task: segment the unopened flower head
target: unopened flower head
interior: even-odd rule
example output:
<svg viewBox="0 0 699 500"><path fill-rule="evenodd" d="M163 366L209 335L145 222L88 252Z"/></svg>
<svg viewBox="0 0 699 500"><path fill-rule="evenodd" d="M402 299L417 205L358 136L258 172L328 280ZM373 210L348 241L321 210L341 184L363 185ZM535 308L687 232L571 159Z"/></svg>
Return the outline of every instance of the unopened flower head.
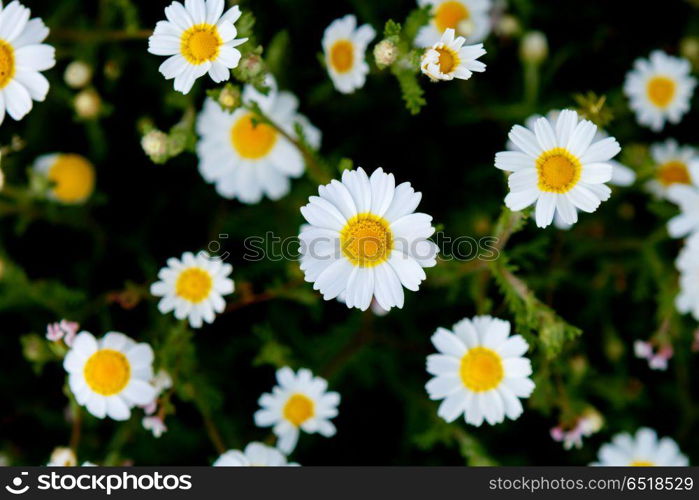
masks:
<svg viewBox="0 0 699 500"><path fill-rule="evenodd" d="M431 18L429 23L418 31L415 41L415 45L423 48L432 46L439 42L446 30L451 29L455 31L457 36L466 37L466 43L472 44L484 40L490 32L492 27L492 21L490 15L492 4L491 0L417 0L418 7L430 7Z"/></svg>
<svg viewBox="0 0 699 500"><path fill-rule="evenodd" d="M375 46L373 52L377 66L381 68L391 65L396 59L398 55L398 49L392 41L384 39Z"/></svg>
<svg viewBox="0 0 699 500"><path fill-rule="evenodd" d="M688 459L680 451L676 442L670 438L666 437L659 439L656 432L649 428L641 428L633 435L626 433L618 434L612 438L612 442L604 445L599 450L597 462L590 465L603 466L685 466L689 465Z"/></svg>
<svg viewBox="0 0 699 500"><path fill-rule="evenodd" d="M286 456L276 448L257 442L252 442L245 447L244 451L236 450L229 450L221 455L213 464L213 466L222 467L263 467L270 466L274 467L287 466L297 466L300 464L288 462Z"/></svg>
<svg viewBox="0 0 699 500"><path fill-rule="evenodd" d="M93 194L95 186L95 169L91 162L81 155L70 153L54 153L37 157L33 167L35 172L50 184L48 197L63 204L82 204Z"/></svg>
<svg viewBox="0 0 699 500"><path fill-rule="evenodd" d="M80 60L75 60L68 64L64 72L64 80L69 87L76 89L82 88L89 84L91 80L93 72L92 66L85 62Z"/></svg>
<svg viewBox="0 0 699 500"><path fill-rule="evenodd" d="M485 72L486 65L476 59L487 53L481 44L464 46L465 40L462 36L454 38L455 34L454 29L447 29L438 43L426 50L422 57L421 64L421 71L433 81L459 79L466 80L470 78L474 72Z"/></svg>
<svg viewBox="0 0 699 500"><path fill-rule="evenodd" d="M77 459L73 451L68 447L56 447L52 452L47 466L62 467L72 467L77 465Z"/></svg>
<svg viewBox="0 0 699 500"><path fill-rule="evenodd" d="M522 38L520 46L520 56L524 62L534 64L540 64L548 57L548 42L544 33L537 31L532 31L525 34Z"/></svg>
<svg viewBox="0 0 699 500"><path fill-rule="evenodd" d="M145 153L154 161L161 161L167 158L168 152L168 144L169 138L167 134L160 130L154 129L146 133L141 140L141 145Z"/></svg>
<svg viewBox="0 0 699 500"><path fill-rule="evenodd" d="M375 36L375 30L368 24L357 27L357 21L355 15L347 15L334 21L328 26L323 35L322 44L328 73L336 89L342 93L349 94L364 86L369 67L365 59L366 49Z"/></svg>
<svg viewBox="0 0 699 500"><path fill-rule="evenodd" d="M100 115L102 108L102 100L99 94L93 89L86 89L79 92L75 97L73 102L76 114L79 118L86 119L93 119Z"/></svg>

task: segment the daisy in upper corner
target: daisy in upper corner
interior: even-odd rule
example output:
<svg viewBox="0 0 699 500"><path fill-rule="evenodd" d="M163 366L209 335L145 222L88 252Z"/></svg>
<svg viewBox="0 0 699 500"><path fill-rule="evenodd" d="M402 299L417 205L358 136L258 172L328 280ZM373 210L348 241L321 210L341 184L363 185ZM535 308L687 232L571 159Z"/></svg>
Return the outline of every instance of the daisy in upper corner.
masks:
<svg viewBox="0 0 699 500"><path fill-rule="evenodd" d="M200 328L204 322L213 323L216 313L222 313L225 308L225 302L223 296L234 292L234 282L228 277L232 271L232 265L223 263L219 258L210 257L206 252L199 252L196 256L190 252L185 252L181 259L173 258L168 259L166 267L162 268L158 274L160 281L153 283L150 290L152 295L162 298L157 307L163 315L174 310L175 317L180 320L188 318L190 325L194 328Z"/></svg>
<svg viewBox="0 0 699 500"><path fill-rule="evenodd" d="M620 433L613 437L612 442L604 445L600 449L598 455L598 461L590 465L597 466L688 466L689 462L686 456L682 454L676 442L670 438L666 437L659 439L656 432L649 428L640 428L634 436L628 433Z"/></svg>
<svg viewBox="0 0 699 500"><path fill-rule="evenodd" d="M676 266L680 274L679 285L680 283L680 291L675 300L675 304L678 311L683 314L690 313L699 322L699 232L688 239L684 247L681 251L676 262Z"/></svg>
<svg viewBox="0 0 699 500"><path fill-rule="evenodd" d="M337 416L340 396L337 392L327 392L327 381L320 377L314 376L309 369L300 369L296 374L288 367L283 367L277 371L276 376L278 385L274 387L272 393L265 393L259 398L260 409L254 415L256 425L263 427L273 427L273 431L279 440L277 446L283 453L288 454L292 452L296 446L300 430L310 433L319 433L326 437L332 437L336 432L336 428L329 420Z"/></svg>
<svg viewBox="0 0 699 500"><path fill-rule="evenodd" d="M249 466L253 467L272 466L276 467L283 466L299 466L299 463L292 463L288 462L286 456L277 449L258 442L252 442L247 445L244 451L234 450L229 450L221 455L213 464L213 466L231 466L235 467L240 466Z"/></svg>
<svg viewBox="0 0 699 500"><path fill-rule="evenodd" d="M460 36L455 38L455 31L450 28L445 31L440 41L424 52L421 62L421 71L433 81L459 79L466 80L470 78L474 72L485 72L486 65L476 59L487 53L481 44L464 46L465 39Z"/></svg>
<svg viewBox="0 0 699 500"><path fill-rule="evenodd" d="M32 100L40 102L45 100L49 87L49 81L39 72L52 68L55 64L55 49L49 45L41 43L48 36L49 30L40 18L30 19L30 10L17 1L13 1L4 7L0 1L0 125L3 121L6 112L15 120L20 120L33 108Z"/></svg>
<svg viewBox="0 0 699 500"><path fill-rule="evenodd" d="M49 198L67 205L74 205L83 203L88 200L95 190L95 169L92 163L81 155L70 153L52 153L36 158L33 167L34 172L49 184L47 194Z"/></svg>
<svg viewBox="0 0 699 500"><path fill-rule="evenodd" d="M148 344L136 342L122 333L109 332L98 341L91 333L83 331L76 336L64 360L63 366L69 374L69 386L78 403L86 408L91 414L100 419L106 416L115 420L127 420L130 416L130 409L137 405L141 406L151 403L157 395L156 390L149 382L152 378L153 350Z"/></svg>
<svg viewBox="0 0 699 500"><path fill-rule="evenodd" d="M557 213L565 223L572 224L578 221L578 210L591 213L597 209L603 200L607 199L611 191L604 183L611 181L613 168L609 161L620 152L620 146L614 138L609 137L596 141L597 127L589 120L580 120L575 111L563 110L555 122L545 118L539 118L532 129L514 125L508 137L518 150L496 153L495 167L512 173L507 180L511 191L505 198L505 205L516 212L536 203L536 223L538 227L548 227Z"/></svg>
<svg viewBox="0 0 699 500"><path fill-rule="evenodd" d="M236 47L246 42L248 38L236 39L237 31L234 23L241 17L241 11L237 5L229 9L224 14L225 0L185 0L184 5L176 1L164 9L167 20L157 22L153 35L149 39L148 51L153 54L170 57L158 68L166 79L174 79L174 89L184 94L190 91L196 79L208 73L212 80L217 83L228 80L230 76L230 70L238 66L241 56L240 51Z"/></svg>
<svg viewBox="0 0 699 500"><path fill-rule="evenodd" d="M308 224L301 227L300 239L301 266L306 281L314 283L314 288L322 293L325 300L331 300L341 296L348 307L366 310L375 298L379 306L387 311L394 307L402 308L404 301L403 287L416 292L426 276L422 268L435 266L438 246L428 239L434 232L431 216L423 213L414 213L421 199L421 193L416 193L408 182L396 186L394 176L377 169L369 177L361 167L356 170L343 172L342 181L333 180L330 184L319 186L319 196L311 196L307 205L300 209Z"/></svg>
<svg viewBox="0 0 699 500"><path fill-rule="evenodd" d="M305 169L304 159L298 148L272 125L261 122L254 112L242 106L231 112L223 109L211 98L204 102L204 107L197 120L197 131L201 138L197 144L197 152L200 160L199 171L206 181L215 184L217 193L226 198L235 198L244 203L258 203L264 195L276 201L290 191L290 178L299 177ZM264 95L248 84L244 89L242 98L244 103L256 102L267 118L291 137L296 138L295 124L301 125L306 142L316 150L320 145L321 133L298 110L298 100L292 93L278 90L275 80L271 76L267 78L268 94Z"/></svg>
<svg viewBox="0 0 699 500"><path fill-rule="evenodd" d="M666 121L676 124L689 109L696 82L695 78L690 76L691 66L689 61L682 58L670 56L661 51L657 50L651 53L649 59L637 59L634 64L634 68L627 74L623 89L630 102L630 107L636 114L638 123L648 127L655 131L662 130Z"/></svg>
<svg viewBox="0 0 699 500"><path fill-rule="evenodd" d="M357 28L357 21L355 15L347 15L333 21L325 30L322 43L328 73L336 89L342 93L349 94L364 86L369 67L365 59L366 48L375 36L375 31L368 23Z"/></svg>
<svg viewBox="0 0 699 500"><path fill-rule="evenodd" d="M490 0L418 0L418 7L430 7L431 19L428 25L422 27L418 32L415 39L415 45L419 47L430 47L438 42L447 29L455 30L456 34L465 38L467 43L475 43L484 40L491 31L491 24L490 12L492 4Z"/></svg>
<svg viewBox="0 0 699 500"><path fill-rule="evenodd" d="M659 198L665 198L670 187L674 185L691 185L693 180L699 181L699 158L695 149L690 146L681 146L673 139L669 139L662 143L653 144L650 149L651 156L655 164L655 178L647 183L647 189Z"/></svg>
<svg viewBox="0 0 699 500"><path fill-rule="evenodd" d="M427 371L435 376L425 385L431 400L443 400L438 410L438 415L448 422L452 422L463 414L467 423L479 426L485 421L492 425L503 422L506 417L515 421L522 413L523 409L519 398L528 398L536 386L529 377L532 373L530 360L522 356L528 351L528 343L519 335L510 335L510 322L488 316L477 316L472 319L464 319L454 325L451 331L440 327L432 337L432 343L440 353L427 356Z"/></svg>

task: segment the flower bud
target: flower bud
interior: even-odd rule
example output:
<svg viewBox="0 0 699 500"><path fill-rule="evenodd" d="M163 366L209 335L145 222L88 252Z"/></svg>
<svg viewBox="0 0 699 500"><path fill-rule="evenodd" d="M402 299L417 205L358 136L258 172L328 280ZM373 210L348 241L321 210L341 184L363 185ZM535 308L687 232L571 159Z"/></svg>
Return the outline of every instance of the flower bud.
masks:
<svg viewBox="0 0 699 500"><path fill-rule="evenodd" d="M95 118L99 115L102 108L102 102L98 93L92 89L86 89L77 94L74 99L74 108L76 113L80 118L87 119L91 119Z"/></svg>
<svg viewBox="0 0 699 500"><path fill-rule="evenodd" d="M525 34L521 40L520 51L520 57L524 62L534 64L539 64L547 58L548 54L548 44L546 36L541 31L532 31Z"/></svg>
<svg viewBox="0 0 699 500"><path fill-rule="evenodd" d="M67 447L56 447L53 451L51 455L50 460L48 465L53 466L77 466L77 459L75 455L71 449Z"/></svg>
<svg viewBox="0 0 699 500"><path fill-rule="evenodd" d="M501 36L507 38L515 36L519 34L521 30L520 23L516 17L508 14L504 14L500 19L494 28L496 33Z"/></svg>
<svg viewBox="0 0 699 500"><path fill-rule="evenodd" d="M384 39L375 46L373 52L376 64L380 69L391 65L396 60L398 53L396 45L391 41Z"/></svg>
<svg viewBox="0 0 699 500"><path fill-rule="evenodd" d="M471 19L464 19L457 24L456 30L457 34L466 38L472 35L475 29L475 25Z"/></svg>
<svg viewBox="0 0 699 500"><path fill-rule="evenodd" d="M89 84L91 80L93 71L90 65L83 61L75 60L70 63L66 68L64 74L64 80L69 87L76 89L82 88Z"/></svg>
<svg viewBox="0 0 699 500"><path fill-rule="evenodd" d="M239 88L231 85L226 85L221 91L218 97L218 102L221 107L226 110L231 111L235 109L241 105L241 93Z"/></svg>
<svg viewBox="0 0 699 500"><path fill-rule="evenodd" d="M153 129L144 135L141 140L141 145L144 151L154 162L158 163L167 160L168 135L161 131L156 129Z"/></svg>

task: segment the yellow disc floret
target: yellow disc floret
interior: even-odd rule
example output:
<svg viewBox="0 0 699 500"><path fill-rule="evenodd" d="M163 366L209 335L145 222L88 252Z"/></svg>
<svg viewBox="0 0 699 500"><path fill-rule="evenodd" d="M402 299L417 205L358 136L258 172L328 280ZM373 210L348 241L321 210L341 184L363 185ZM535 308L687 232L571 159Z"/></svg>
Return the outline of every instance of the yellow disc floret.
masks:
<svg viewBox="0 0 699 500"><path fill-rule="evenodd" d="M331 66L337 73L346 73L352 68L354 61L354 45L350 40L342 39L335 42L330 49L329 53L329 58Z"/></svg>
<svg viewBox="0 0 699 500"><path fill-rule="evenodd" d="M458 1L446 1L437 6L434 15L434 22L438 30L442 32L449 28L456 30L462 21L469 19L470 14L466 6L462 3Z"/></svg>
<svg viewBox="0 0 699 500"><path fill-rule="evenodd" d="M49 169L47 175L48 179L53 183L52 192L53 196L58 200L66 204L79 203L90 197L94 190L95 180L95 171L93 165L85 158L76 154L59 154Z"/></svg>
<svg viewBox="0 0 699 500"><path fill-rule="evenodd" d="M345 256L353 265L361 267L373 267L387 260L393 247L393 238L388 221L383 218L370 213L362 213L350 218L340 233L341 248Z"/></svg>
<svg viewBox="0 0 699 500"><path fill-rule="evenodd" d="M3 40L0 40L0 89L3 89L11 81L15 74L15 64L14 49L12 45Z"/></svg>
<svg viewBox="0 0 699 500"><path fill-rule="evenodd" d="M210 296L213 285L213 280L209 272L197 267L192 267L181 272L177 280L175 288L177 296L195 304L201 302Z"/></svg>
<svg viewBox="0 0 699 500"><path fill-rule="evenodd" d="M499 385L504 377L504 372L502 360L499 354L492 350L484 347L476 347L469 350L463 357L461 361L460 374L464 386L474 392L482 392L494 389Z"/></svg>
<svg viewBox="0 0 699 500"><path fill-rule="evenodd" d="M538 186L541 191L556 193L565 193L569 191L577 184L580 179L582 171L582 166L578 158L577 158L564 148L554 148L541 154L536 161L536 165L538 176Z"/></svg>
<svg viewBox="0 0 699 500"><path fill-rule="evenodd" d="M124 354L118 351L110 349L102 349L92 354L85 364L84 369L84 375L87 385L95 392L104 396L110 396L121 392L129 382L131 374L131 369L129 361Z"/></svg>
<svg viewBox="0 0 699 500"><path fill-rule="evenodd" d="M240 156L249 159L257 159L266 156L272 149L276 142L278 137L278 133L272 126L260 122L253 113L247 113L237 120L231 129L231 143Z"/></svg>
<svg viewBox="0 0 699 500"><path fill-rule="evenodd" d="M190 63L194 65L198 65L208 61L214 61L218 56L222 42L216 26L205 23L192 26L181 35L181 52L184 58Z"/></svg>
<svg viewBox="0 0 699 500"><path fill-rule="evenodd" d="M286 420L287 420L297 427L301 425L306 421L314 416L315 408L315 404L310 398L303 394L298 393L292 395L287 401L283 409L283 413Z"/></svg>
<svg viewBox="0 0 699 500"><path fill-rule="evenodd" d="M675 95L676 89L676 84L674 80L664 76L655 76L648 81L647 88L647 95L652 104L658 107L663 108L667 107L672 101Z"/></svg>

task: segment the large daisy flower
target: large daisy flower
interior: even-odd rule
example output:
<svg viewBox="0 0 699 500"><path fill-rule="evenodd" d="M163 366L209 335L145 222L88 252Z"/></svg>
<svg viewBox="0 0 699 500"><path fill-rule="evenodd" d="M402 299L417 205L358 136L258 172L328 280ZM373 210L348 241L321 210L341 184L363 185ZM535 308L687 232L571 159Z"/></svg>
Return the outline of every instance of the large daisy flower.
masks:
<svg viewBox="0 0 699 500"><path fill-rule="evenodd" d="M496 153L495 166L500 169L513 172L508 179L510 192L504 200L508 208L517 211L536 203L536 222L538 227L547 227L553 220L556 211L565 223L572 224L578 221L577 211L594 212L603 200L609 197L610 189L604 184L612 178L613 167L609 162L621 149L615 138L610 137L593 142L598 129L592 122L580 119L575 111L563 110L554 124L547 118L538 118L532 130L515 124L509 135L510 140L518 150Z"/></svg>
<svg viewBox="0 0 699 500"><path fill-rule="evenodd" d="M199 252L196 256L189 252L185 252L180 260L176 258L168 259L167 266L161 269L158 275L160 280L152 284L150 291L154 296L163 297L159 302L158 307L161 313L165 314L173 311L177 319L183 319L188 318L190 325L194 328L200 328L204 322L213 323L216 313L222 313L225 308L225 302L223 296L234 292L234 282L228 277L232 271L232 265L223 263L220 259L209 256L204 252Z"/></svg>
<svg viewBox="0 0 699 500"><path fill-rule="evenodd" d="M689 464L687 457L682 454L676 442L670 438L666 437L659 439L656 432L649 428L640 428L633 437L630 433L621 433L614 436L611 443L606 444L601 447L598 454L598 462L591 464L597 466L685 466Z"/></svg>
<svg viewBox="0 0 699 500"><path fill-rule="evenodd" d="M364 86L369 67L365 59L366 48L375 36L375 31L370 25L366 24L357 28L357 22L354 15L347 15L342 18L334 20L325 30L322 43L328 73L336 89L342 93L349 94Z"/></svg>
<svg viewBox="0 0 699 500"><path fill-rule="evenodd" d="M482 44L464 46L465 40L462 36L456 37L453 29L449 28L443 34L440 41L424 52L421 62L421 71L433 81L459 79L468 80L474 72L485 72L486 65L476 59L486 53Z"/></svg>
<svg viewBox="0 0 699 500"><path fill-rule="evenodd" d="M627 74L623 89L630 102L631 109L635 111L638 123L649 127L656 132L662 130L666 121L676 124L689 109L696 82L694 78L690 76L691 66L688 60L681 58L670 56L661 51L656 50L651 53L649 59L637 59L634 64L634 68Z"/></svg>
<svg viewBox="0 0 699 500"><path fill-rule="evenodd" d="M53 153L38 157L35 161L33 167L35 173L47 180L50 185L48 193L49 198L64 204L80 204L84 202L93 194L95 186L95 169L92 163L81 155L69 153Z"/></svg>
<svg viewBox="0 0 699 500"><path fill-rule="evenodd" d="M340 395L336 392L327 392L327 381L320 377L313 376L312 372L307 369L300 369L296 374L288 367L283 367L277 371L276 376L278 385L274 387L272 393L265 393L259 398L260 409L254 415L256 425L263 427L273 427L273 431L279 440L277 446L283 453L288 454L294 450L301 430L308 433L319 433L326 437L332 437L336 432L336 427L329 421L338 414L337 407L340 401Z"/></svg>
<svg viewBox="0 0 699 500"><path fill-rule="evenodd" d="M250 466L254 467L269 466L279 467L280 466L297 466L300 464L287 462L287 457L277 449L258 442L252 442L247 445L244 451L234 450L229 450L221 455L213 464L213 466Z"/></svg>
<svg viewBox="0 0 699 500"><path fill-rule="evenodd" d="M680 273L680 290L675 302L678 311L684 314L691 313L695 319L699 321L699 232L688 239L685 246L681 251L676 262L676 266Z"/></svg>
<svg viewBox="0 0 699 500"><path fill-rule="evenodd" d="M459 35L465 37L467 43L474 43L479 42L486 38L490 32L492 23L490 18L491 0L417 0L418 6L423 7L431 6L431 16L429 24L423 27L418 32L414 43L419 47L429 47L439 42L444 32L448 29L453 29Z"/></svg>
<svg viewBox="0 0 699 500"><path fill-rule="evenodd" d="M165 8L166 21L158 21L153 34L149 39L148 51L153 54L170 57L158 68L166 79L174 79L174 89L186 94L190 91L196 79L208 73L213 81L218 83L230 79L230 69L237 67L242 54L236 48L248 39L236 39L237 31L234 24L242 14L237 5L224 12L225 0L185 0L184 4L175 1L170 6Z"/></svg>
<svg viewBox="0 0 699 500"><path fill-rule="evenodd" d="M416 292L426 276L422 268L436 265L437 246L427 239L436 231L431 225L432 217L425 213L413 213L421 199L421 193L416 193L408 182L395 186L395 178L379 168L369 178L363 168L352 171L344 170L341 182L336 180L319 188L319 196L311 196L307 205L300 210L309 224L302 226L300 236L301 268L304 272L306 281L314 283L314 288L322 293L326 301L342 296L348 307L366 310L374 298L385 311L395 307L402 308L404 301L403 287Z"/></svg>
<svg viewBox="0 0 699 500"><path fill-rule="evenodd" d="M40 18L30 19L30 10L17 1L13 1L4 7L0 1L0 124L4 119L6 111L15 120L20 120L33 108L32 100L41 102L45 99L49 89L49 81L39 72L52 68L55 64L55 48L41 42L48 36L49 30Z"/></svg>
<svg viewBox="0 0 699 500"><path fill-rule="evenodd" d="M145 405L151 403L157 395L155 389L149 382L153 375L153 351L149 344L136 342L122 333L109 332L98 341L91 333L83 331L77 335L64 360L63 366L69 375L69 386L78 403L83 406L94 416L101 419L107 416L115 420L127 420L130 416L132 407Z"/></svg>
<svg viewBox="0 0 699 500"><path fill-rule="evenodd" d="M647 187L652 193L661 198L666 197L669 186L678 185L691 185L693 180L699 183L699 157L696 150L690 146L681 146L673 139L669 139L662 143L653 144L650 149L651 156L655 164L655 178L647 183Z"/></svg>
<svg viewBox="0 0 699 500"><path fill-rule="evenodd" d="M236 198L244 203L258 203L264 195L276 201L290 191L290 178L300 177L304 170L304 159L298 148L272 126L261 122L252 111L242 107L230 112L223 109L213 99L207 99L197 121L197 130L201 138L197 144L200 172L206 181L215 184L217 192L225 198ZM291 92L279 91L273 78L268 78L267 83L270 89L268 95L262 94L249 85L243 90L243 99L245 103L255 102L270 120L292 137L296 137L295 124L300 124L306 140L314 149L320 146L321 134L304 116L298 113L298 100Z"/></svg>
<svg viewBox="0 0 699 500"><path fill-rule="evenodd" d="M505 417L515 420L524 412L519 398L528 398L536 386L529 377L532 373L530 360L522 356L528 351L528 343L519 335L510 336L510 322L488 316L477 316L472 319L464 319L454 325L452 331L439 327L432 337L432 343L440 353L427 356L427 371L435 376L425 385L431 400L443 400L438 410L438 415L448 422L454 422L462 413L467 423L479 426L485 421L491 425L503 422Z"/></svg>

